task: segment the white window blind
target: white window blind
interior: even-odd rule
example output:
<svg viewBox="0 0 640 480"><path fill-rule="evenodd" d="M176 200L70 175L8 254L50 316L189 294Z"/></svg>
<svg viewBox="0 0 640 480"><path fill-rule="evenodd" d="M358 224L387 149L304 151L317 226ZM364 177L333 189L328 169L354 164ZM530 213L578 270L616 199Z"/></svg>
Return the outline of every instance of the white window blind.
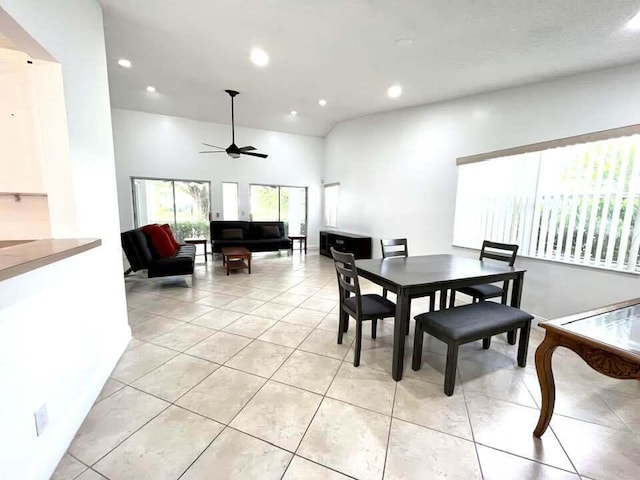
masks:
<svg viewBox="0 0 640 480"><path fill-rule="evenodd" d="M324 186L324 225L326 226L337 227L337 221L339 198L339 184L332 184Z"/></svg>
<svg viewBox="0 0 640 480"><path fill-rule="evenodd" d="M223 198L223 220L231 220L235 221L239 219L238 210L238 184L234 182L223 182L222 186Z"/></svg>
<svg viewBox="0 0 640 480"><path fill-rule="evenodd" d="M520 254L530 256L584 265L639 272L640 228L639 208L640 202L640 134L497 158L459 166L454 238L454 245L479 248L484 239L520 245Z"/></svg>

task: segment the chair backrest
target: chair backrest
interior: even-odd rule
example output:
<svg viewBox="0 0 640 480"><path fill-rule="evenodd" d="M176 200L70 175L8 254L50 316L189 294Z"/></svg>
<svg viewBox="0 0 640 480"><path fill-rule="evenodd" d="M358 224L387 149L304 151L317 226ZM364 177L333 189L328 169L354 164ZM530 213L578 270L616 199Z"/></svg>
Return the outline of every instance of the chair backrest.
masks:
<svg viewBox="0 0 640 480"><path fill-rule="evenodd" d="M515 244L506 244L484 240L480 254L480 260L487 258L507 263L511 266L513 266L515 262L519 246Z"/></svg>
<svg viewBox="0 0 640 480"><path fill-rule="evenodd" d="M396 257L401 256L408 257L408 243L406 238L399 239L381 239L381 244L382 254L383 258Z"/></svg>
<svg viewBox="0 0 640 480"><path fill-rule="evenodd" d="M354 255L350 253L343 253L337 251L331 246L331 253L333 258L337 276L341 306L347 296L352 293L357 299L357 312L361 311L361 295Z"/></svg>

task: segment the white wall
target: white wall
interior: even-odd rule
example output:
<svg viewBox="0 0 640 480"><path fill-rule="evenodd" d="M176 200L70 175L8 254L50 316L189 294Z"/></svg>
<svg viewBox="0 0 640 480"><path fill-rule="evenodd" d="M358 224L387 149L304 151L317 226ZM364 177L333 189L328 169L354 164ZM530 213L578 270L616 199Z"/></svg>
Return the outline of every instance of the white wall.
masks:
<svg viewBox="0 0 640 480"><path fill-rule="evenodd" d="M452 241L457 172L455 162L458 157L640 123L640 66L635 65L446 102L369 116L338 124L326 138L324 182L340 182L339 228L374 236L374 252L379 252L379 239L383 237L408 237L412 254L421 254L454 252ZM608 272L534 260L520 259L519 264L528 268L522 307L542 317L550 318L621 300L640 296L640 276ZM476 256L477 252L455 248L455 253Z"/></svg>
<svg viewBox="0 0 640 480"><path fill-rule="evenodd" d="M49 477L87 413L129 339L121 264L118 212L102 14L98 2L91 0L0 0L0 6L61 64L69 135L69 158L77 236L102 238L103 246L73 258L0 283L0 376L4 393L0 398L0 479L45 479ZM49 426L42 436L36 437L33 414L44 402L49 406ZM2 31L12 40L11 31Z"/></svg>
<svg viewBox="0 0 640 480"><path fill-rule="evenodd" d="M321 182L324 140L320 138L247 128L236 128L236 142L239 146L254 145L258 151L270 155L265 159L244 156L238 159L231 159L225 154L198 154L202 150L208 150L201 144L204 142L225 147L231 143L231 126L227 125L128 110L112 109L121 226L123 230L134 227L131 185L130 178L136 176L211 181L212 213L219 212L222 220L222 181L239 182L239 210L246 213L240 220L249 220L249 183L275 184L308 187L309 245L317 245L320 219Z"/></svg>

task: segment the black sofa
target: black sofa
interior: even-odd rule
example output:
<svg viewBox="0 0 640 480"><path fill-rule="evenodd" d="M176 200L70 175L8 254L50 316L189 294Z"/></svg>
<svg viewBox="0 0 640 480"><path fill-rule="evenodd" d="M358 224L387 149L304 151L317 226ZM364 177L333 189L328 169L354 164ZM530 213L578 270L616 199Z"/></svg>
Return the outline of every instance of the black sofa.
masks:
<svg viewBox="0 0 640 480"><path fill-rule="evenodd" d="M252 222L244 221L212 221L210 224L211 240L213 253L220 253L223 247L241 246L246 248L252 252L261 252L287 250L292 248L292 241L285 234L285 227L284 222L278 221L256 221ZM264 227L273 231L274 235L265 235ZM241 238L238 238L237 232L241 231ZM275 231L273 227L277 228L277 236Z"/></svg>
<svg viewBox="0 0 640 480"><path fill-rule="evenodd" d="M195 245L185 244L181 244L179 249L173 257L159 258L146 234L140 228L121 232L121 237L122 247L129 262L130 266L130 271L137 271L146 269L149 278L179 275L188 275L193 274L194 268L196 249Z"/></svg>

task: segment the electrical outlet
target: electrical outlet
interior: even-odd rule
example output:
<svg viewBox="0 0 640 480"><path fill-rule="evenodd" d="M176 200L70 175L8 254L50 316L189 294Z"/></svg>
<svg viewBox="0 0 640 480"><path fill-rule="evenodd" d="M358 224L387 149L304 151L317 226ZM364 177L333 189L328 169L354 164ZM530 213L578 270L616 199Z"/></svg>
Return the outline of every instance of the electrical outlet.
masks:
<svg viewBox="0 0 640 480"><path fill-rule="evenodd" d="M46 404L43 404L34 414L36 431L37 435L41 436L48 424L48 416L47 411Z"/></svg>

